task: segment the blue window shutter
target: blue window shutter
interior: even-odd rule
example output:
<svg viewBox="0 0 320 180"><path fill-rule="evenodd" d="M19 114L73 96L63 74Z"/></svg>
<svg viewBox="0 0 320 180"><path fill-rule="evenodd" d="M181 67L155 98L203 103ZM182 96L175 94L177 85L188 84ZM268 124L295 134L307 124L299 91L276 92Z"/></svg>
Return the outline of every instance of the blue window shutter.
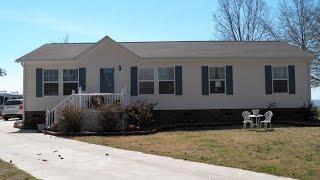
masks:
<svg viewBox="0 0 320 180"><path fill-rule="evenodd" d="M202 66L202 95L209 95L209 87L208 72L208 66Z"/></svg>
<svg viewBox="0 0 320 180"><path fill-rule="evenodd" d="M176 95L182 95L182 66L175 66L175 79L176 91Z"/></svg>
<svg viewBox="0 0 320 180"><path fill-rule="evenodd" d="M43 95L42 89L43 87L43 69L39 69L41 68L37 69L36 70L36 97L42 97Z"/></svg>
<svg viewBox="0 0 320 180"><path fill-rule="evenodd" d="M233 95L233 70L232 66L226 66L226 94L229 95Z"/></svg>
<svg viewBox="0 0 320 180"><path fill-rule="evenodd" d="M295 67L292 65L291 64L288 68L289 74L289 94L295 94Z"/></svg>
<svg viewBox="0 0 320 180"><path fill-rule="evenodd" d="M86 91L86 68L79 68L79 85L81 88L81 90Z"/></svg>
<svg viewBox="0 0 320 180"><path fill-rule="evenodd" d="M138 68L136 67L131 67L131 96L137 96L138 94Z"/></svg>
<svg viewBox="0 0 320 180"><path fill-rule="evenodd" d="M272 69L270 65L266 66L265 67L265 88L266 94L272 94Z"/></svg>

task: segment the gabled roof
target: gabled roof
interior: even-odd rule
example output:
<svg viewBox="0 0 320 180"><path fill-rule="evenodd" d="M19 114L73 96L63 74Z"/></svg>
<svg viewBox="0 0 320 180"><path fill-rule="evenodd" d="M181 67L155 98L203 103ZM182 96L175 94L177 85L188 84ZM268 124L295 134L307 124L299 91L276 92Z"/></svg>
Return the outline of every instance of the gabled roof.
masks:
<svg viewBox="0 0 320 180"><path fill-rule="evenodd" d="M137 57L139 56L125 47L120 43L118 43L109 37L107 36L106 36L100 40L96 43L92 43L94 44L92 45L80 53L75 57L73 58L76 60L87 54L92 51L101 44L105 42L113 45L119 48L128 53Z"/></svg>
<svg viewBox="0 0 320 180"><path fill-rule="evenodd" d="M166 41L144 42L116 42L107 36L96 43L56 43L46 44L27 54L16 60L17 62L39 60L76 60L95 49L101 43L106 41L120 48L125 51L143 59L162 58L299 58L312 59L313 57L310 53L303 51L296 47L286 43L277 41L242 42L220 41Z"/></svg>

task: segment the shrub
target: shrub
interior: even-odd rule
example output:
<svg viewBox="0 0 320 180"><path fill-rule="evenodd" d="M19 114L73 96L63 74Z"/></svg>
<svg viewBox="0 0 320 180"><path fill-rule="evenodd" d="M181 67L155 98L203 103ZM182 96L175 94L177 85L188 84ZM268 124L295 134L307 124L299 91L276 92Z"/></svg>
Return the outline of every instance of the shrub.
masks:
<svg viewBox="0 0 320 180"><path fill-rule="evenodd" d="M281 120L281 116L280 118L281 113L281 109L279 109L277 103L273 102L268 104L267 103L266 110L267 111L272 111L273 113L272 121L273 119L273 121L277 120ZM264 111L263 113L265 113Z"/></svg>
<svg viewBox="0 0 320 180"><path fill-rule="evenodd" d="M306 120L316 119L317 118L319 114L318 113L318 108L311 102L306 104L305 104L301 107L301 111L302 111L304 115Z"/></svg>
<svg viewBox="0 0 320 180"><path fill-rule="evenodd" d="M266 104L268 105L266 106L268 110L277 109L277 105L274 101L273 103Z"/></svg>
<svg viewBox="0 0 320 180"><path fill-rule="evenodd" d="M102 106L103 106L104 102L104 100L103 96L100 96L96 95L91 97L91 102L90 100L92 108L98 108Z"/></svg>
<svg viewBox="0 0 320 180"><path fill-rule="evenodd" d="M104 131L115 131L119 121L123 118L124 110L121 105L117 104L112 104L114 105L104 105L100 106L98 110L99 112L97 117L97 121L99 125L103 128Z"/></svg>
<svg viewBox="0 0 320 180"><path fill-rule="evenodd" d="M53 131L58 132L60 128L59 127L59 123L54 122L54 124L53 122L48 130L50 131Z"/></svg>
<svg viewBox="0 0 320 180"><path fill-rule="evenodd" d="M138 101L131 106L130 106L125 109L125 114L128 121L129 125L134 126L135 126L137 130L143 130L150 129L155 126L154 125L153 112L153 108L155 105L155 104L144 102ZM133 128L129 129L132 130L132 129Z"/></svg>
<svg viewBox="0 0 320 180"><path fill-rule="evenodd" d="M79 132L82 130L83 124L83 120L84 114L83 110L76 107L70 104L67 104L67 105L60 109L59 110L59 119L58 123L59 129L63 132L69 132L67 133L74 132Z"/></svg>

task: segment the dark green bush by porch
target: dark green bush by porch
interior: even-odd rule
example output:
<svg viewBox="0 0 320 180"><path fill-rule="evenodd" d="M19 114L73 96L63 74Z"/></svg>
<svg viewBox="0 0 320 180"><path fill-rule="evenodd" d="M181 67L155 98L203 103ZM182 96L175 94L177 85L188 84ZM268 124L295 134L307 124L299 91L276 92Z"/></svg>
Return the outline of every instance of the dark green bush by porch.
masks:
<svg viewBox="0 0 320 180"><path fill-rule="evenodd" d="M60 131L65 132L71 133L74 132L81 132L82 128L83 128L84 112L83 110L78 108L71 105L67 105L60 109L59 114L58 126Z"/></svg>
<svg viewBox="0 0 320 180"><path fill-rule="evenodd" d="M122 106L118 104L113 104L115 105L104 105L100 106L98 110L97 123L102 127L103 131L109 132L111 131L115 131L119 121L123 119L124 110Z"/></svg>

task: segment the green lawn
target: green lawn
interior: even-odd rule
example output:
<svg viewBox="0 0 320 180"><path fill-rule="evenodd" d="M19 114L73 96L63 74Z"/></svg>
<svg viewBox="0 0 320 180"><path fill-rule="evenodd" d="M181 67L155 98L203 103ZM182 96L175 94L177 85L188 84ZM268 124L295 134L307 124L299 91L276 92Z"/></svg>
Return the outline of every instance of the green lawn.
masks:
<svg viewBox="0 0 320 180"><path fill-rule="evenodd" d="M35 178L23 171L17 168L12 164L5 162L1 160L0 161L0 179L3 180L22 180L33 179L37 179Z"/></svg>
<svg viewBox="0 0 320 180"><path fill-rule="evenodd" d="M139 151L147 153L173 157L175 158L212 164L238 168L278 175L302 179L320 179L320 127L286 127L284 128L276 128L272 131L256 130L229 129L221 130L216 129L206 130L179 130L168 132L160 132L152 135L134 136L116 136L112 137L94 136L78 136L70 138L91 143L110 146L125 149Z"/></svg>

